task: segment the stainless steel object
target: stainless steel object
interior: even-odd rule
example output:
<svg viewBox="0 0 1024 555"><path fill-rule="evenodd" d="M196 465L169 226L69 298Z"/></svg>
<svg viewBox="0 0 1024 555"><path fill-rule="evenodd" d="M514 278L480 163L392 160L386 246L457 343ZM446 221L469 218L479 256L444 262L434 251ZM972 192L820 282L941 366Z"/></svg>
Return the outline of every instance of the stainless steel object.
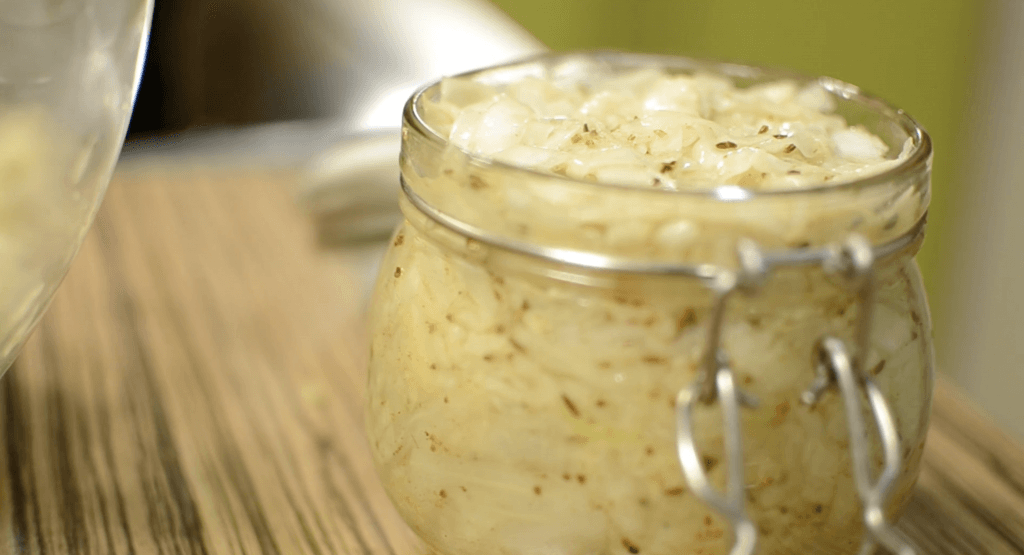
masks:
<svg viewBox="0 0 1024 555"><path fill-rule="evenodd" d="M335 142L310 162L306 189L301 192L302 202L317 215L320 237L327 242L348 242L377 239L387 235L398 221L399 131L403 104L417 87L438 77L505 62L542 51L543 45L497 8L482 0L349 0L324 3L325 16L340 25L340 71L326 83L337 91L325 91L333 116L325 133L335 137Z"/></svg>

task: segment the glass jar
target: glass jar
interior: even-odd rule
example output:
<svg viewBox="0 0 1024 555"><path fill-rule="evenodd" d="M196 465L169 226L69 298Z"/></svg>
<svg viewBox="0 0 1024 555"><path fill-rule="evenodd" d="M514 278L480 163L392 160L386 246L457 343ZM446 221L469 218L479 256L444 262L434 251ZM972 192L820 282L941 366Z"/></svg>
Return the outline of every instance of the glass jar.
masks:
<svg viewBox="0 0 1024 555"><path fill-rule="evenodd" d="M428 86L409 101L404 114L401 164L404 216L382 264L372 307L367 429L375 462L388 493L405 520L430 547L442 554L728 553L734 540L729 521L695 494L679 464L677 434L678 394L701 380L714 331L739 389L760 402L739 412L745 510L756 526L761 553L857 553L864 532L862 503L854 477L847 413L841 395L826 392L812 407L800 400L815 379L814 356L823 336L836 337L856 347L858 320L870 306L870 350L861 367L884 394L898 433L901 466L884 507L890 519L905 505L919 470L933 387L931 331L927 303L914 255L921 241L929 197L931 147L927 134L909 117L843 83L822 78L843 116L880 136L896 153L910 140L910 156L894 168L871 177L807 189L757 193L729 185L701 192L673 192L606 185L549 175L475 157L452 146L434 130L429 102L440 85ZM473 74L481 82L504 83L530 75L549 79L575 72L617 72L654 65L670 73L702 71L728 75L740 86L794 76L756 68L651 56L606 53L547 56ZM713 401L694 405L692 427L702 466L713 486L724 489L729 465L723 408ZM874 246L873 295L865 296L814 256L834 252L853 234ZM762 260L801 261L767 268L760 283L720 304L713 282L722 275L742 276L739 244L754 245ZM884 459L878 440L868 441L870 467L878 473Z"/></svg>

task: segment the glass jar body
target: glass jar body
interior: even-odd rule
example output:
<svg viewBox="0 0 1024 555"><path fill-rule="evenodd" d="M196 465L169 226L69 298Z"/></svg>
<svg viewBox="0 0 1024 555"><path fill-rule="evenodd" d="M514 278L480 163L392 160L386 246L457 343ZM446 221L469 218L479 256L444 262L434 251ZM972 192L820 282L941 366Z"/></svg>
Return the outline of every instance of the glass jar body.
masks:
<svg viewBox="0 0 1024 555"><path fill-rule="evenodd" d="M906 502L918 472L933 388L931 331L926 299L913 256L920 243L928 205L931 150L928 135L906 115L835 80L796 79L823 87L844 119L862 126L889 146L890 170L860 174L808 188L756 191L735 185L680 191L604 183L512 165L474 155L451 144L441 129L452 126L449 113L439 107L445 83L433 84L412 97L404 112L401 162L404 218L383 261L372 306L367 426L371 449L386 490L407 522L438 554L726 554L734 541L729 522L689 489L677 455L677 394L701 378L715 312L714 276L737 275L739 245L751 243L773 261L759 285L728 296L719 339L739 387L760 403L740 413L746 510L758 527L760 553L857 553L863 534L862 506L853 472L846 408L834 388L811 408L800 401L816 377L815 347L826 336L843 340L882 391L896 420L902 466L885 506L893 517ZM628 74L652 66L667 75L716 74L747 87L791 78L764 69L612 52L546 56L469 75L487 87L533 79L548 82ZM693 412L695 442L712 484L722 491L727 467L721 403L698 404ZM839 270L835 247L856 236L874 246L873 295L861 296ZM858 325L865 299L872 299L868 352L860 357ZM877 475L884 458L877 438L869 437L870 463Z"/></svg>
<svg viewBox="0 0 1024 555"><path fill-rule="evenodd" d="M433 548L446 555L478 553L728 553L732 541L727 522L687 490L676 454L674 403L677 392L697 379L714 296L700 281L691 277L583 272L488 247L440 227L406 204L407 218L394 237L382 267L373 305L368 424L372 452L386 488L407 523ZM853 343L858 299L839 279L816 267L777 270L755 295L734 297L726 311L722 340L741 387L761 400L758 408L742 412L748 510L760 529L762 553L857 553L862 533L861 505L852 476L846 420L840 396L828 393L814 409L801 404L800 396L814 378L812 355L815 343L827 334ZM932 350L928 310L916 263L905 253L878 263L871 354L866 365L890 402L902 443L902 472L888 504L893 514L906 502L918 471L932 391ZM721 412L713 405L697 411L695 428L707 471L720 487L725 476Z"/></svg>

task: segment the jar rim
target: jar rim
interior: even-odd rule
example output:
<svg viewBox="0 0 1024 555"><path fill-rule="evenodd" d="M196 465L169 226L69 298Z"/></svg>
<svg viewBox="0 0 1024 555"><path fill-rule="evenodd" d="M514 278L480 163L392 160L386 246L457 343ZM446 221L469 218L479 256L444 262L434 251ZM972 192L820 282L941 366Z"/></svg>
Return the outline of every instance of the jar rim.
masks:
<svg viewBox="0 0 1024 555"><path fill-rule="evenodd" d="M688 198L718 199L729 203L802 195L814 196L859 191L885 185L915 175L924 175L931 169L932 141L924 127L902 109L898 109L876 96L866 93L856 86L834 78L822 76L815 77L784 69L699 59L681 56L599 50L561 53L545 53L502 64L475 70L452 76L458 78L471 78L498 71L540 63L551 64L562 63L576 59L597 60L616 67L640 69L647 68L673 69L683 71L707 71L733 78L756 79L790 79L805 83L817 82L828 94L861 106L899 126L912 142L911 153L899 163L879 173L806 187L796 187L759 191L743 188L744 194L721 196L723 184L709 188L674 190L640 188L618 183L597 182L555 174L486 157L453 145L427 122L420 110L420 100L443 80L439 79L420 87L407 101L403 111L404 123L439 148L455 147L472 163L533 177L553 179L583 187L623 189L650 195L664 195Z"/></svg>

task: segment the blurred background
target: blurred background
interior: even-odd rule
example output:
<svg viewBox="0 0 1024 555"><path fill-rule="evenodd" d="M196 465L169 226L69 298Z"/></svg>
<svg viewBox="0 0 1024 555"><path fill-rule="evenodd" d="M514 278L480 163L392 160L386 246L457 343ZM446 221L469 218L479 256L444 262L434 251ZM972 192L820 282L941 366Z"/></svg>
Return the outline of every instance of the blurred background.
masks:
<svg viewBox="0 0 1024 555"><path fill-rule="evenodd" d="M1024 204L1024 65L1024 0L861 0L854 2L810 0L496 0L492 3L553 50L607 48L686 55L791 68L804 73L832 76L858 85L913 114L930 132L935 142L934 189L927 242L919 257L932 303L939 367L1007 428L1024 437L1024 376L1020 362L1024 353L1024 288L1018 285L1024 258L1016 249L1024 240L1024 220L1015 214ZM402 2L354 0L157 0L150 52L129 136L138 144L153 144L148 138L280 121L313 120L337 116L360 53L345 36L364 32L339 18L343 4L377 5L382 19L388 10L404 9ZM373 59L382 72L389 64ZM420 0L418 6L430 6L435 0ZM444 9L431 22L444 21Z"/></svg>

